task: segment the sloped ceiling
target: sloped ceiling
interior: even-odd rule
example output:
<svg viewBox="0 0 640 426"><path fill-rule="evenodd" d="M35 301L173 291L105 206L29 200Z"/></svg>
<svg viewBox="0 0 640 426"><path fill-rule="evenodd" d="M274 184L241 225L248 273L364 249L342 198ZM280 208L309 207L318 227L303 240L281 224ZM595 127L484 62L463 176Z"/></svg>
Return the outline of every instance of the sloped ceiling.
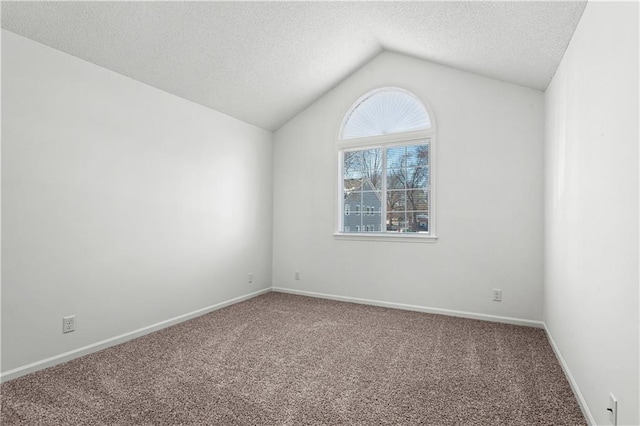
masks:
<svg viewBox="0 0 640 426"><path fill-rule="evenodd" d="M366 62L385 49L541 90L546 88L560 61L587 1L505 2L319 2L2 2L2 27L16 33L132 78L269 130L275 130Z"/></svg>

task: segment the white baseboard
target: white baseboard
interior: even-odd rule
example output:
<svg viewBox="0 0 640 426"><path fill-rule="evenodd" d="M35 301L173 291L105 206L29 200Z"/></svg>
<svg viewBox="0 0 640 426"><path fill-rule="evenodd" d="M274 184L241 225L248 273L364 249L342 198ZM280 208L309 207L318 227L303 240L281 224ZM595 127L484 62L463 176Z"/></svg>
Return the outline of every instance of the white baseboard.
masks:
<svg viewBox="0 0 640 426"><path fill-rule="evenodd" d="M57 355L0 373L0 383L40 370L69 361L75 358L102 350L147 334L249 299L271 291L375 306L437 314L518 325L540 328L544 329L555 355L558 360L578 402L585 418L590 425L597 425L577 384L553 337L544 322L531 320L460 311L383 301L335 295L278 287L270 287L231 299L126 333Z"/></svg>
<svg viewBox="0 0 640 426"><path fill-rule="evenodd" d="M0 373L0 383L71 360L133 339L187 320L200 316L271 291L271 287L234 298L212 305L163 321L126 333L54 356Z"/></svg>
<svg viewBox="0 0 640 426"><path fill-rule="evenodd" d="M460 311L406 304L351 297L326 294L286 288L276 287L272 287L273 292L279 292L306 296L354 303L370 305L390 308L413 311L444 315L495 322L539 328L544 328L543 322L531 320L476 313Z"/></svg>
<svg viewBox="0 0 640 426"><path fill-rule="evenodd" d="M570 370L546 324L547 323L543 323L546 334L556 357L559 361L563 371L566 377L577 400L583 414L589 425L596 426L596 422L584 398Z"/></svg>

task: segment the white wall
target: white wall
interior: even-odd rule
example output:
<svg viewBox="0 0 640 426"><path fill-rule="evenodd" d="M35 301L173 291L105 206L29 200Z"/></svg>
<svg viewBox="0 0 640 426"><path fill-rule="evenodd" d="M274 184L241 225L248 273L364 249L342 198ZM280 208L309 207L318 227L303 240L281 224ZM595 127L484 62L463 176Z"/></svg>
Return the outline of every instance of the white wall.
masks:
<svg viewBox="0 0 640 426"><path fill-rule="evenodd" d="M546 93L546 198L544 316L547 327L583 396L596 424L609 424L606 411L609 391L619 399L619 424L634 425L640 424L638 378L639 355L638 302L638 181L638 88L638 3L589 2L562 62Z"/></svg>
<svg viewBox="0 0 640 426"><path fill-rule="evenodd" d="M272 201L271 178L272 133L166 93L9 32L2 31L2 368L4 372L271 286L271 247ZM62 316L77 314L77 332L62 335ZM255 272L254 284L247 283L247 272Z"/></svg>
<svg viewBox="0 0 640 426"><path fill-rule="evenodd" d="M274 250L273 283L276 287L351 297L531 320L542 320L543 152L543 92L533 90L385 51L277 131L274 138ZM354 101L367 91L382 86L399 86L416 94L433 109L437 123L437 217L438 239L436 243L348 241L334 239L336 213L337 165L336 138L343 115ZM502 288L504 302L492 302L492 288ZM294 281L294 271L301 271L301 280Z"/></svg>

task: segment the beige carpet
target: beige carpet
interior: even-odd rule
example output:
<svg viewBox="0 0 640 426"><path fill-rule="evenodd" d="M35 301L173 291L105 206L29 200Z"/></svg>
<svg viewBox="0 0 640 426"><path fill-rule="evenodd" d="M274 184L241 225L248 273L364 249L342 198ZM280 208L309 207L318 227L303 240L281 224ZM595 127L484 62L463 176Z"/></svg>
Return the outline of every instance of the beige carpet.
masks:
<svg viewBox="0 0 640 426"><path fill-rule="evenodd" d="M58 425L206 425L262 425L337 424L360 425L388 424L471 425L577 425L586 423L543 331L538 329L352 304L277 293L269 293L120 345L2 384L1 424Z"/></svg>

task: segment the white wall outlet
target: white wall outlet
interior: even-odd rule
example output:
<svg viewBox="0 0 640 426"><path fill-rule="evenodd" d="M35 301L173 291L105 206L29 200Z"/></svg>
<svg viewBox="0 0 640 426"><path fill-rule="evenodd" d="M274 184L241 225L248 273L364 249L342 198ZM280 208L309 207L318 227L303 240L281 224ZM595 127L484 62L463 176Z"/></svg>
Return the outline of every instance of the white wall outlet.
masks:
<svg viewBox="0 0 640 426"><path fill-rule="evenodd" d="M617 426L617 408L618 402L614 395L611 392L609 395L609 404L607 410L610 423L614 426Z"/></svg>
<svg viewBox="0 0 640 426"><path fill-rule="evenodd" d="M251 272L249 273L248 274L248 283L253 283L254 279L254 274L255 273Z"/></svg>
<svg viewBox="0 0 640 426"><path fill-rule="evenodd" d="M299 280L301 279L300 276L300 272L298 271L296 271L294 275L295 280Z"/></svg>
<svg viewBox="0 0 640 426"><path fill-rule="evenodd" d="M498 302L502 301L502 289L495 289L494 287L493 292L493 301L498 301Z"/></svg>
<svg viewBox="0 0 640 426"><path fill-rule="evenodd" d="M75 322L76 316L74 315L70 315L72 316L63 317L63 334L73 332L75 331Z"/></svg>

